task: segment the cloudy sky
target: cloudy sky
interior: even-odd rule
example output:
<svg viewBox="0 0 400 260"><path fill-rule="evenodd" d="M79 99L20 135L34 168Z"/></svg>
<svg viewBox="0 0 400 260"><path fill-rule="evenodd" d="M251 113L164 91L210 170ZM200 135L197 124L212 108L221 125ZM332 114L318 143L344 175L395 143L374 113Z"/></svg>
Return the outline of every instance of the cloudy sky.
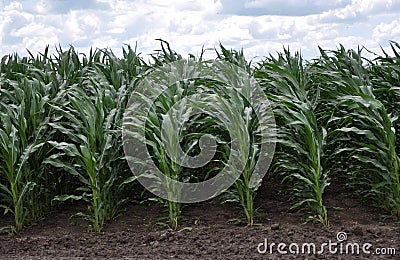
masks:
<svg viewBox="0 0 400 260"><path fill-rule="evenodd" d="M350 49L362 45L373 51L379 51L380 46L387 47L390 39L400 42L400 0L223 0L58 0L0 0L0 33L0 55L15 52L25 55L26 48L33 52L42 51L46 45L54 46L59 44L64 47L72 45L80 51L86 52L90 46L102 48L109 47L118 55L123 44L137 45L139 51L144 54L148 54L159 48L159 43L154 39L161 38L170 42L172 48L185 55L189 53L198 55L203 47L212 48L221 43L228 48L243 49L248 58L258 57L282 50L283 46L288 46L293 50L300 50L308 59L318 55L318 45L326 49L336 48L339 43Z"/></svg>

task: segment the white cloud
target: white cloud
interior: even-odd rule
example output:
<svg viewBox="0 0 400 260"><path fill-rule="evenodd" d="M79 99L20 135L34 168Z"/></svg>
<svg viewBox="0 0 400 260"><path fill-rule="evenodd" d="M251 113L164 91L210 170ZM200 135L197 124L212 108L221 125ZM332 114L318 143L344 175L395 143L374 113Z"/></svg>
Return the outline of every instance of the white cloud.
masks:
<svg viewBox="0 0 400 260"><path fill-rule="evenodd" d="M373 29L373 37L380 40L390 40L399 39L400 37L400 19L396 19L398 20L395 20L390 23L381 23L378 25Z"/></svg>
<svg viewBox="0 0 400 260"><path fill-rule="evenodd" d="M303 16L320 13L326 11L345 5L349 1L332 1L310 0L305 1L291 0L282 1L280 0L253 0L244 2L244 7L253 11L258 11L257 14L271 15L294 16Z"/></svg>
<svg viewBox="0 0 400 260"><path fill-rule="evenodd" d="M113 38L114 37L108 36L101 36L97 38L94 38L91 42L92 45L97 47L98 48L109 48L113 49L120 48L118 41Z"/></svg>
<svg viewBox="0 0 400 260"><path fill-rule="evenodd" d="M381 14L398 13L400 12L400 1L396 0L352 0L352 2L341 8L334 9L321 13L321 20L324 22L356 22L364 20L370 17L381 15Z"/></svg>
<svg viewBox="0 0 400 260"><path fill-rule="evenodd" d="M400 0L344 0L326 1L310 0L306 1L250 0L205 0L201 1L173 0L158 1L154 0L98 0L76 1L54 0L25 0L23 1L11 1L1 10L0 25L2 45L0 54L18 51L23 54L26 47L32 51L42 51L47 44L54 45L59 43L66 48L71 44L81 50L89 49L89 46L118 48L113 52L118 53L123 44L138 45L138 50L143 53L150 53L159 47L159 43L154 39L161 38L170 42L172 47L182 54L199 53L202 47L215 47L220 42L229 48L244 49L249 58L266 55L270 52L282 50L282 46L290 46L291 50L300 49L306 55L312 56L317 55L317 45L335 48L340 40L347 47L362 45L371 48L387 45L389 40L399 40L400 15Z"/></svg>
<svg viewBox="0 0 400 260"><path fill-rule="evenodd" d="M48 36L55 35L56 29L53 27L46 27L42 24L35 23L31 23L29 24L11 32L11 36L20 37L29 37L33 35L38 36Z"/></svg>

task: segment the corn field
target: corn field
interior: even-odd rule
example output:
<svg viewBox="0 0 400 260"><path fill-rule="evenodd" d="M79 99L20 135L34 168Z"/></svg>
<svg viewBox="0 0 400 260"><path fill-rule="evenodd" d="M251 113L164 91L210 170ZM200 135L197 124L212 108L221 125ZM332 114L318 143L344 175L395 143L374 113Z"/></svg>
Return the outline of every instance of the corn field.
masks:
<svg viewBox="0 0 400 260"><path fill-rule="evenodd" d="M287 49L256 62L247 61L242 51L230 50L221 45L216 50L215 60L227 62L239 67L254 79L264 92L272 109L275 122L273 139L276 144L274 156L266 177L250 181L261 153L259 148L262 125L256 114L240 96L229 94L227 86L214 81L195 78L173 84L161 93L148 115L145 129L146 145L153 160L163 174L176 181L197 183L210 179L228 165L233 140L219 119L203 113L185 119L186 126L178 136L172 127L167 133L162 127L165 116L178 100L201 91L206 92L218 88L221 97L231 101L227 111L234 111L243 122L250 138L237 141L249 147L249 155L244 162L244 168L235 182L218 197L222 203L232 203L243 209L243 222L253 226L256 207L253 202L262 183L273 177L284 182L293 205L291 209L304 211L308 221L317 223L329 229L329 206L323 198L333 179L337 180L362 202L378 207L388 216L400 218L399 140L400 124L400 44L391 41L391 52L382 50L382 55L368 53L366 49L351 50L341 46L335 50L320 50L319 58L304 60L300 52L292 53ZM176 231L183 215L182 203L172 200L152 197L137 181L129 167L123 146L123 119L130 96L147 75L169 63L186 59L173 50L167 42L160 40L161 49L148 56L142 55L128 45L123 47L122 56L118 57L109 49L91 49L88 54L79 53L72 46L67 50L57 48L55 53L50 53L48 46L42 53L21 57L16 53L2 57L0 66L0 205L6 215L12 215L14 224L0 228L5 232L18 233L27 225L41 220L56 205L82 200L88 210L75 213L88 221L89 229L98 232L126 206L138 198L155 200L165 206L165 224ZM191 169L175 163L167 154L163 137L179 139L179 143L188 154L197 155L201 149L201 138L209 134L215 139L216 151L211 160L198 169ZM200 62L204 61L203 52L198 58L190 54L186 60ZM205 105L218 110L218 95L216 101Z"/></svg>

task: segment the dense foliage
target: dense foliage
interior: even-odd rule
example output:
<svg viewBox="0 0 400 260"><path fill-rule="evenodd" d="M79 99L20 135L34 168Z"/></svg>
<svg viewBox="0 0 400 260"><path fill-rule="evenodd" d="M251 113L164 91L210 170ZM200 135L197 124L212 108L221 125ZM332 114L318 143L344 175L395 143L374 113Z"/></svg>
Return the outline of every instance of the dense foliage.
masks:
<svg viewBox="0 0 400 260"><path fill-rule="evenodd" d="M5 213L14 215L14 225L2 228L18 233L25 225L40 220L55 203L64 203L68 200L83 200L88 206L88 212L76 213L89 220L91 230L100 231L105 222L111 220L125 204L142 191L128 166L123 149L122 130L124 112L130 95L140 81L150 72L168 63L184 59L161 40L161 50L155 52L148 61L129 46L124 47L122 57L118 57L110 50L92 50L87 55L79 53L71 46L66 52L60 48L52 55L47 47L43 53L21 58L16 54L6 55L0 61L0 204ZM276 151L268 174L286 183L287 191L293 201L293 209L305 210L309 220L318 222L329 228L329 207L324 200L324 193L333 179L346 186L362 200L381 208L389 215L400 217L399 145L400 83L400 44L391 42L391 53L382 51L382 55L367 59L363 54L364 49L346 50L342 45L335 51L320 50L320 57L306 62L299 53L292 54L288 49L252 64L245 59L242 51L228 50L221 45L215 59L235 64L257 80L271 103L276 123ZM218 146L212 161L200 169L193 170L177 165L166 154L161 138L162 117L183 96L213 88L223 90L228 86L201 79L190 79L173 86L163 93L149 114L146 135L153 159L165 175L182 182L199 182L216 175L227 164L232 140L219 120L202 113L186 120L187 125L178 143L190 154L198 154L200 137L206 133L215 136ZM242 173L233 186L221 196L221 201L238 203L243 209L246 222L253 226L255 210L253 202L262 179L252 186L250 180L258 157L259 121L246 102L226 92L224 98L236 100L232 109L245 119L250 136L250 156ZM167 206L169 226L175 230L178 226L182 208L180 202L158 199ZM203 57L189 56L189 60L203 61ZM170 139L177 133L171 132Z"/></svg>

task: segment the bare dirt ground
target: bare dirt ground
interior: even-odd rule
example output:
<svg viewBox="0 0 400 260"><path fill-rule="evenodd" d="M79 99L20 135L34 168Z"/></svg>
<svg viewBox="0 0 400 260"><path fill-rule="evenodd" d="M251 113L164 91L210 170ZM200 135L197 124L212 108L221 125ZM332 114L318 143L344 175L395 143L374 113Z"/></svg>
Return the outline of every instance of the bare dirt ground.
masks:
<svg viewBox="0 0 400 260"><path fill-rule="evenodd" d="M310 223L303 225L304 219L302 213L288 211L290 204L285 196L276 193L280 184L271 180L266 180L257 197L256 205L262 213L255 219L259 225L252 227L233 221L241 214L240 210L228 204L221 205L217 199L184 207L182 212L184 217L180 230L173 232L155 222L166 213L158 203L132 204L113 221L107 224L101 232L96 234L87 231L88 223L80 219L70 218L76 212L84 209L84 205L65 205L51 213L48 217L39 223L26 228L20 236L0 235L0 259L163 259L400 259L400 222L391 219L382 220L380 210L361 204L356 200L351 198L345 190L334 185L327 192L326 198L332 227L328 231L319 225ZM303 243L315 243L317 252L325 242L324 253L302 254ZM285 243L286 247L280 248L288 254L279 253L277 247L278 243ZM355 255L351 245L359 244L360 253ZM0 220L0 226L4 226L9 219L3 216ZM266 238L268 247L266 253L259 253L257 247L263 252ZM338 244L337 235L341 231L341 239L348 238ZM376 249L388 253L385 255L377 255ZM331 240L331 251L337 250L336 254L331 253L328 245ZM297 250L298 245L300 254L290 253ZM362 246L366 246L367 254L363 252ZM270 250L272 243L275 243L270 254ZM397 252L388 252L394 248ZM370 248L366 243L372 244Z"/></svg>

